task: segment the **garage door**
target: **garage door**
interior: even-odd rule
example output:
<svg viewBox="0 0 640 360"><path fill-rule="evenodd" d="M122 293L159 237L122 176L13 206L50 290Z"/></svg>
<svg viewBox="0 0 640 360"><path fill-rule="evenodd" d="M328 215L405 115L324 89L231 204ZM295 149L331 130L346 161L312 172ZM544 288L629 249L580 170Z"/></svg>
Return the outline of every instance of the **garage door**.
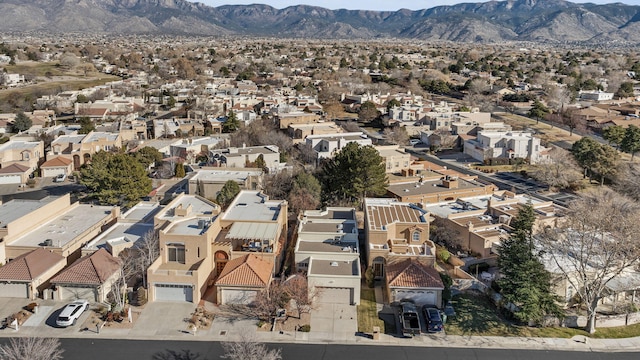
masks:
<svg viewBox="0 0 640 360"><path fill-rule="evenodd" d="M254 301L257 295L257 291L247 290L226 289L222 289L222 304L249 304Z"/></svg>
<svg viewBox="0 0 640 360"><path fill-rule="evenodd" d="M155 301L172 301L193 302L193 287L189 284L155 284Z"/></svg>
<svg viewBox="0 0 640 360"><path fill-rule="evenodd" d="M43 177L56 177L57 175L64 174L66 175L66 168L50 168L46 169L43 169Z"/></svg>
<svg viewBox="0 0 640 360"><path fill-rule="evenodd" d="M0 176L0 184L19 184L23 181L22 180L20 175L8 175L6 176Z"/></svg>
<svg viewBox="0 0 640 360"><path fill-rule="evenodd" d="M317 301L320 303L332 303L350 305L353 303L353 299L352 295L353 289L349 288L337 288L321 287L317 287L318 295Z"/></svg>
<svg viewBox="0 0 640 360"><path fill-rule="evenodd" d="M23 283L0 283L0 297L23 298L28 298L28 291L27 284Z"/></svg>
<svg viewBox="0 0 640 360"><path fill-rule="evenodd" d="M81 299L85 299L91 302L97 302L95 288L77 287L61 286L59 292L60 290L60 300L64 300L71 301Z"/></svg>
<svg viewBox="0 0 640 360"><path fill-rule="evenodd" d="M393 297L395 302L399 302L405 300L409 300L413 301L416 305L436 305L437 297L435 291L425 290L393 290Z"/></svg>

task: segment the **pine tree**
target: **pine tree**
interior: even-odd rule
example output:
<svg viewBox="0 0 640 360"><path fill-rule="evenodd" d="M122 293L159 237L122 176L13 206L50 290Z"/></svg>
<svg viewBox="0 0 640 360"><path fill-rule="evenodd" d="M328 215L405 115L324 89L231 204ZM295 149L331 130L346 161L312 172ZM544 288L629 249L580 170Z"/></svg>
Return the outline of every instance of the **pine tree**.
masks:
<svg viewBox="0 0 640 360"><path fill-rule="evenodd" d="M502 276L498 283L502 295L506 303L514 304L517 308L513 314L515 318L524 323L540 321L546 314L558 314L560 311L551 288L551 277L534 253L533 228L535 217L533 207L529 204L521 207L516 218L512 222L513 231L508 238L504 239L499 248L500 255L498 262Z"/></svg>
<svg viewBox="0 0 640 360"><path fill-rule="evenodd" d="M224 185L216 197L216 202L224 208L226 208L240 191L240 187L239 187L238 183L233 180L228 180Z"/></svg>

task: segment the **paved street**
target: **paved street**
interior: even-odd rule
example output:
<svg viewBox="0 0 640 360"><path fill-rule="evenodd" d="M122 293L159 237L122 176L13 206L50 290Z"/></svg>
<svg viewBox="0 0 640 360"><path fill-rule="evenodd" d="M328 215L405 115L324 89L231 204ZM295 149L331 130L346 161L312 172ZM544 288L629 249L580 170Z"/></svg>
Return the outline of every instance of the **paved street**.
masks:
<svg viewBox="0 0 640 360"><path fill-rule="evenodd" d="M507 359L512 360L626 360L637 359L640 353L577 352L567 351L529 350L524 342L521 349L441 348L401 346L380 346L325 344L267 344L271 348L281 348L283 359L326 360L349 360L360 359L375 360L379 359L390 360L416 359L485 360ZM223 352L219 342L159 341L61 339L65 360L110 360L114 359L157 360L208 360L219 359ZM0 339L0 343L8 340Z"/></svg>

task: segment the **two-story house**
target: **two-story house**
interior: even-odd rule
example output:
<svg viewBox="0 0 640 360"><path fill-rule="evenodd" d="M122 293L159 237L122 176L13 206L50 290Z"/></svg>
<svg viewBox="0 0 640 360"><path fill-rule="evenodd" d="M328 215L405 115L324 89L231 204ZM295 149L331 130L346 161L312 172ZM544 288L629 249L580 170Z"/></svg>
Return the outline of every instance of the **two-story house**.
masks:
<svg viewBox="0 0 640 360"><path fill-rule="evenodd" d="M100 151L109 151L122 146L121 136L117 133L101 132L93 131L85 135L63 135L52 141L50 151L47 155L47 160L57 157L63 157L73 161L74 170L78 170L84 164L89 162L94 154Z"/></svg>
<svg viewBox="0 0 640 360"><path fill-rule="evenodd" d="M154 219L155 227L159 229L159 240L160 254L158 258L147 270L149 293L149 301L177 301L198 302L208 287L208 281L212 275L213 265L212 243L220 230L220 221L219 217L220 207L216 204L196 195L181 194L156 215Z"/></svg>
<svg viewBox="0 0 640 360"><path fill-rule="evenodd" d="M366 237L367 265L372 269L374 278L383 280L389 301L393 303L403 300L411 300L419 304L441 305L443 285L438 272L434 269L435 259L435 244L429 240L429 213L414 204L399 202L395 199L379 198L365 198L364 204L365 212L365 229Z"/></svg>
<svg viewBox="0 0 640 360"><path fill-rule="evenodd" d="M372 145L372 140L363 133L361 132L351 132L347 133L326 134L316 135L310 135L306 137L306 145L310 147L316 155L318 161L327 158L332 158L334 154L344 148L348 143L355 142L362 146Z"/></svg>
<svg viewBox="0 0 640 360"><path fill-rule="evenodd" d="M504 158L513 159L517 158L528 159L531 164L536 164L548 157L548 149L542 146L540 139L527 132L519 132L513 131L505 132L479 131L475 139L466 140L464 143L464 153L479 161L483 161L493 158Z"/></svg>
<svg viewBox="0 0 640 360"><path fill-rule="evenodd" d="M300 217L297 232L297 242L295 248L295 261L298 272L306 272L310 291L318 294L317 302L324 303L360 304L360 287L361 279L358 234L355 208L330 207L322 210L306 210Z"/></svg>

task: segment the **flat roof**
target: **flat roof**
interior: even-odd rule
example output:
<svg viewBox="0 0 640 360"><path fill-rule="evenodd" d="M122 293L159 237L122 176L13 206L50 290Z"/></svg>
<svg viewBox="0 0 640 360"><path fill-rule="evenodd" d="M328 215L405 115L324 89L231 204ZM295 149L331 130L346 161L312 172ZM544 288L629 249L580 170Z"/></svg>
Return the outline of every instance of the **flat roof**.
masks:
<svg viewBox="0 0 640 360"><path fill-rule="evenodd" d="M137 221L150 220L151 223L153 223L153 218L162 208L158 202L149 202L143 201L135 205L125 213L122 216L122 218L131 221Z"/></svg>
<svg viewBox="0 0 640 360"><path fill-rule="evenodd" d="M330 207L323 210L308 210L304 211L303 215L310 219L319 219L352 220L356 220L355 212L355 208L341 207Z"/></svg>
<svg viewBox="0 0 640 360"><path fill-rule="evenodd" d="M186 218L183 220L177 220L171 223L171 225L167 229L167 233L176 235L195 236L200 235L205 232L208 228L210 224L210 220L212 221L214 219L206 218L190 217L192 218Z"/></svg>
<svg viewBox="0 0 640 360"><path fill-rule="evenodd" d="M248 221L277 221L283 201L269 201L267 196L258 191L243 190L239 193L223 215L223 220Z"/></svg>
<svg viewBox="0 0 640 360"><path fill-rule="evenodd" d="M140 223L117 223L112 226L85 246L83 249L97 250L101 248L106 248L107 242L116 243L129 242L134 244L140 240L144 235L153 229L153 223Z"/></svg>
<svg viewBox="0 0 640 360"><path fill-rule="evenodd" d="M7 246L16 246L37 247L48 239L52 239L52 247L63 247L85 231L94 226L111 213L113 207L107 206L100 206L84 204L78 204L50 221L39 226L28 233L16 239Z"/></svg>
<svg viewBox="0 0 640 360"><path fill-rule="evenodd" d="M31 149L37 146L41 143L40 142L24 141L17 141L13 140L8 142L1 145L0 146L0 151L4 151L12 149L14 150L25 149Z"/></svg>
<svg viewBox="0 0 640 360"><path fill-rule="evenodd" d="M387 198L365 198L365 210L368 222L369 229L374 230L385 230L387 225L395 222L406 223L423 223L427 222L425 215L428 215L425 211L410 203L399 202L395 199Z"/></svg>
<svg viewBox="0 0 640 360"><path fill-rule="evenodd" d="M442 193L454 193L459 190L464 190L484 187L481 184L459 178L455 181L459 184L457 188L448 188L443 185L441 180L429 180L421 182L412 182L408 183L392 184L387 187L388 191L400 197L405 196Z"/></svg>
<svg viewBox="0 0 640 360"><path fill-rule="evenodd" d="M30 213L55 200L59 198L48 196L39 200L21 199L14 199L0 205L0 227L5 228L10 223Z"/></svg>
<svg viewBox="0 0 640 360"><path fill-rule="evenodd" d="M297 251L308 252L337 253L357 253L357 244L353 242L333 242L333 239L329 238L323 241L309 241L299 240L296 252Z"/></svg>
<svg viewBox="0 0 640 360"><path fill-rule="evenodd" d="M160 214L160 219L176 220L184 217L174 215L176 208L182 206L182 209L186 209L191 206L190 214L186 217L191 217L201 215L206 215L213 216L219 208L216 204L212 203L207 200L196 195L182 194L172 202Z"/></svg>
<svg viewBox="0 0 640 360"><path fill-rule="evenodd" d="M252 176L259 176L263 174L263 171L258 169L236 169L226 170L222 169L211 170L207 169L200 169L195 171L195 175L189 179L190 182L198 181L211 182L221 182L223 183L229 180L242 181L246 180L247 177Z"/></svg>
<svg viewBox="0 0 640 360"><path fill-rule="evenodd" d="M312 275L323 275L346 276L360 276L359 266L359 262L357 259L346 261L342 261L320 260L312 258L311 257L307 274Z"/></svg>
<svg viewBox="0 0 640 360"><path fill-rule="evenodd" d="M92 142L104 139L108 141L114 141L118 138L119 134L118 133L100 132L92 132L91 134L86 137L83 141L86 142Z"/></svg>
<svg viewBox="0 0 640 360"><path fill-rule="evenodd" d="M334 233L338 234L347 233L353 233L353 230L356 229L356 224L352 220L348 220L340 222L314 222L313 220L309 220L306 222L301 224L301 232L311 232Z"/></svg>

